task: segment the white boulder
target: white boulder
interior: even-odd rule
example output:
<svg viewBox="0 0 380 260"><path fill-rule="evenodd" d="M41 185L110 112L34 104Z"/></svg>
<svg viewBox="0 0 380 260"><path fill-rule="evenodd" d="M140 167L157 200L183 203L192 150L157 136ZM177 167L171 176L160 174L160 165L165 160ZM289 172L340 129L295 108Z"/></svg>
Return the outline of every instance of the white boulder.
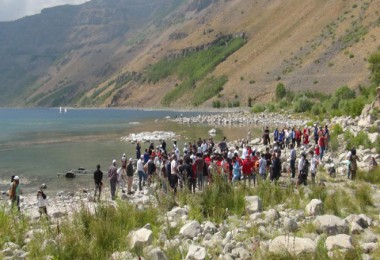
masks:
<svg viewBox="0 0 380 260"><path fill-rule="evenodd" d="M319 233L326 233L327 235L346 234L349 232L348 222L345 220L333 215L324 215L320 216L317 216L314 222L315 225Z"/></svg>
<svg viewBox="0 0 380 260"><path fill-rule="evenodd" d="M203 247L195 245L190 245L188 252L185 259L188 260L202 260L206 258L206 249Z"/></svg>
<svg viewBox="0 0 380 260"><path fill-rule="evenodd" d="M200 233L201 233L201 227L198 221L194 220L184 225L180 230L179 234L185 237L192 239L195 237Z"/></svg>
<svg viewBox="0 0 380 260"><path fill-rule="evenodd" d="M323 214L323 202L321 200L317 199L312 199L309 203L305 208L306 214L310 216L315 216Z"/></svg>
<svg viewBox="0 0 380 260"><path fill-rule="evenodd" d="M261 199L257 196L245 196L246 205L246 209L248 213L248 214L252 214L257 212L261 212L262 210L262 203Z"/></svg>
<svg viewBox="0 0 380 260"><path fill-rule="evenodd" d="M131 238L130 242L131 248L144 247L152 244L153 236L153 232L150 230L145 228L141 228L141 229L131 232L130 236Z"/></svg>
<svg viewBox="0 0 380 260"><path fill-rule="evenodd" d="M326 241L325 242L326 248L330 251L336 249L351 249L353 248L351 236L344 234L340 234L336 235L327 237Z"/></svg>
<svg viewBox="0 0 380 260"><path fill-rule="evenodd" d="M297 255L304 252L314 252L316 248L316 245L314 241L308 238L304 238L289 236L278 236L270 242L269 247L269 251L275 253L283 253L284 251L293 254Z"/></svg>

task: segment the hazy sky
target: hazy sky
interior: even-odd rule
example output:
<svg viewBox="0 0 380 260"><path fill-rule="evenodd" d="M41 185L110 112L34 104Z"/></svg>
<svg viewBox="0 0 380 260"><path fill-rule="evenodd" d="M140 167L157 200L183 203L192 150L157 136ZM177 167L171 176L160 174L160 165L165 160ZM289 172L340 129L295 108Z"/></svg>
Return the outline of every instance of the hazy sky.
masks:
<svg viewBox="0 0 380 260"><path fill-rule="evenodd" d="M60 5L69 4L81 4L90 0L0 0L0 21L9 21L18 19L25 16L39 13L44 8Z"/></svg>

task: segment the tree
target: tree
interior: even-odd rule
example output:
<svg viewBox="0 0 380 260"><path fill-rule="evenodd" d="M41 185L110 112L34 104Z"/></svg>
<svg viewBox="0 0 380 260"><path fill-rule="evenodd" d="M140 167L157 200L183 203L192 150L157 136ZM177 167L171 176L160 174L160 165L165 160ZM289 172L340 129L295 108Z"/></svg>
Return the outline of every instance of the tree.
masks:
<svg viewBox="0 0 380 260"><path fill-rule="evenodd" d="M370 56L368 60L370 64L369 71L370 69L371 75L371 79L373 83L375 86L379 86L380 84L380 52L376 52Z"/></svg>
<svg viewBox="0 0 380 260"><path fill-rule="evenodd" d="M334 94L335 96L339 101L342 100L354 99L356 96L356 94L354 90L352 90L347 86L342 86L336 90Z"/></svg>
<svg viewBox="0 0 380 260"><path fill-rule="evenodd" d="M278 83L276 87L276 100L280 100L286 96L286 89L283 83Z"/></svg>

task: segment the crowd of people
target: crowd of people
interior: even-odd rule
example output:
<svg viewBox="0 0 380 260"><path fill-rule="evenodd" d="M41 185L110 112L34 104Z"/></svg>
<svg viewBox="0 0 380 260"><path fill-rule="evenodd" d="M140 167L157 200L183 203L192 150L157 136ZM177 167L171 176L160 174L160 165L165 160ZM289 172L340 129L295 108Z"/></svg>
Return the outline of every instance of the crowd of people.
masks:
<svg viewBox="0 0 380 260"><path fill-rule="evenodd" d="M115 199L117 186L121 186L121 190L125 192L123 187L127 186L127 192L130 196L136 192L132 190L133 175L136 171L138 178L138 190L142 191L144 185L150 185L154 182L158 181L161 188L166 192L170 189L176 192L178 188L187 187L191 192L200 191L213 182L213 178L217 175L228 182L234 183L242 181L248 185L255 185L261 180L268 180L276 183L284 170L289 172L291 178L296 179L297 187L302 184L307 186L307 180L310 172L311 181L315 182L318 165L327 150L330 136L328 126L319 126L315 124L311 127L305 126L302 130L296 127L290 128L285 127L279 131L276 127L272 134L267 126L263 131L262 142L264 149L253 148L250 144L251 134L248 130L247 140L242 140L229 147L225 137L219 143L215 144L212 138L202 139L184 144L181 151L176 141L173 141L172 148L168 149L166 141L161 141L157 146L153 142L142 152L141 144L137 141L136 148L136 158L127 159L124 153L121 159L121 166L119 170L115 159L108 171L112 199ZM352 151L350 173L349 177L354 179L356 170L354 167L358 159ZM94 175L96 188L100 195L101 190L100 179ZM285 149L290 150L289 158L285 158L281 152ZM283 169L283 163L289 159L290 167ZM136 160L136 167L133 166Z"/></svg>

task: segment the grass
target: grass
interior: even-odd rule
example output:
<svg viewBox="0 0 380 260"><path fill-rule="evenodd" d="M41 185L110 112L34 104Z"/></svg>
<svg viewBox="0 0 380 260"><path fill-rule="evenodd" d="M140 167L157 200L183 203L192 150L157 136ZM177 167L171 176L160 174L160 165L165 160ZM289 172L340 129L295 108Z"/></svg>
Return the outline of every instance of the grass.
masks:
<svg viewBox="0 0 380 260"><path fill-rule="evenodd" d="M367 172L358 170L360 171L357 172L357 179L360 180L370 183L375 184L380 184L380 168L378 167L372 170Z"/></svg>
<svg viewBox="0 0 380 260"><path fill-rule="evenodd" d="M145 74L145 78L147 81L155 83L162 79L166 78L172 75L175 75L183 82L165 95L162 101L162 105L169 106L173 102L182 97L186 93L196 88L197 83L205 78L208 74L214 70L216 66L225 60L229 56L245 44L246 40L242 38L233 38L228 40L224 39L220 40L210 47L178 58L164 58L157 63L147 68ZM225 84L226 79L223 77L218 81L221 81L213 86L214 90L219 88ZM207 90L207 93L203 99L209 100L211 92ZM201 99L192 101L196 103L202 101L202 97ZM203 86L204 90L207 86ZM224 82L223 84L219 83Z"/></svg>
<svg viewBox="0 0 380 260"><path fill-rule="evenodd" d="M197 87L192 99L192 102L194 106L198 106L200 105L209 99L216 95L223 90L223 86L227 83L228 79L226 76L224 76L215 78L214 77L208 78L198 87Z"/></svg>

